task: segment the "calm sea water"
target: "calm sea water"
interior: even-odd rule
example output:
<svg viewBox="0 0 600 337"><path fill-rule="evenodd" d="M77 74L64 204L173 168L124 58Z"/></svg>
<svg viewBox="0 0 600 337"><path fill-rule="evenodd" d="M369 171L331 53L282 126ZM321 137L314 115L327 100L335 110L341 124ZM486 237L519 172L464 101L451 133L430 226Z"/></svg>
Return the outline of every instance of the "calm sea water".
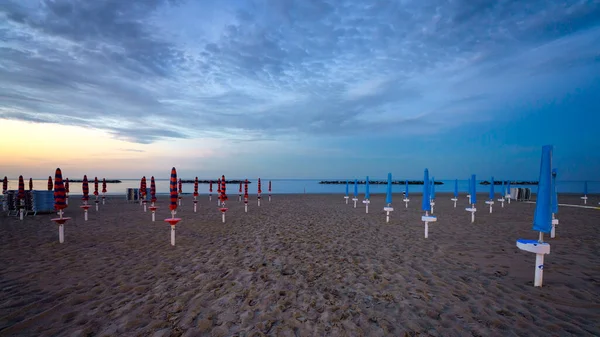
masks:
<svg viewBox="0 0 600 337"><path fill-rule="evenodd" d="M345 184L338 185L322 184L317 183L322 179L272 179L272 194L330 193L345 194ZM107 195L125 195L126 188L139 188L140 179L119 179L123 183L113 184L107 183ZM557 181L557 188L559 193L568 193L583 194L584 181ZM436 185L436 192L454 192L454 180L440 180L444 185ZM157 194L169 193L169 179L156 179ZM600 194L600 181L588 181L588 194ZM370 194L386 193L386 185L376 185L370 184ZM47 180L33 180L35 190L47 190ZM70 194L82 194L81 183L70 183ZM467 180L459 180L459 193L466 194L469 185ZM422 185L409 185L409 194L422 194ZM239 185L233 184L227 184L227 194L238 194ZM257 180L249 180L249 194L257 194ZM199 191L201 195L208 195L209 184L199 184ZM261 179L263 196L268 194L268 180ZM193 193L193 183L191 184L183 184L183 193ZM489 192L491 187L477 184L477 191L483 193ZM404 185L393 185L393 193L402 193L405 189ZM9 183L9 189L18 189L18 179L11 179ZM365 185L358 185L359 194L364 194ZM531 188L533 193L537 193L537 186L520 186ZM353 185L351 181L348 192L353 195ZM92 180L89 186L91 195L94 188ZM213 194L216 194L217 186L213 183ZM494 192L499 193L501 187L497 185ZM28 178L24 185L28 190ZM150 180L146 183L150 188ZM520 187L515 184L511 187ZM101 181L99 187L101 192Z"/></svg>

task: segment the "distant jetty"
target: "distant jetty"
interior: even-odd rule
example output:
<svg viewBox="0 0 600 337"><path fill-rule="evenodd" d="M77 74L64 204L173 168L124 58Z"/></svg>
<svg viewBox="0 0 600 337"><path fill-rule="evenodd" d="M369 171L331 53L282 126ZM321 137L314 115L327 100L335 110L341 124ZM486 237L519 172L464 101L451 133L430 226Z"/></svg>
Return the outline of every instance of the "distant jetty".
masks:
<svg viewBox="0 0 600 337"><path fill-rule="evenodd" d="M226 183L229 184L236 184L243 183L246 181L242 180L226 180ZM199 183L202 184L217 183L217 180L198 180ZM196 181L194 180L181 180L182 183L187 183L185 184L193 183ZM249 185L251 182L252 181L248 181Z"/></svg>
<svg viewBox="0 0 600 337"><path fill-rule="evenodd" d="M346 184L346 181L320 181L319 184ZM374 181L369 181L369 184L380 185L385 185L389 182L385 181L381 181L373 180ZM425 183L422 181L416 181L412 180L414 181L408 181L409 186L410 185L422 185ZM399 185L404 185L406 181L392 181L392 184ZM439 181L435 181L434 184L437 185L443 185L444 183ZM366 181L358 181L357 184L362 185L362 184L366 184ZM353 184L355 182L353 181L348 181L349 184Z"/></svg>
<svg viewBox="0 0 600 337"><path fill-rule="evenodd" d="M510 184L513 185L538 185L538 182L536 181L511 181ZM484 181L480 182L480 185L488 185L492 184L488 181ZM502 185L502 181L494 181L494 185Z"/></svg>
<svg viewBox="0 0 600 337"><path fill-rule="evenodd" d="M106 183L120 183L123 181L119 180L106 180ZM83 183L83 180L78 180L80 179L73 180L69 179L69 182L72 183ZM88 183L93 183L94 181L94 179L90 179L89 178ZM102 179L99 179L99 182L102 182Z"/></svg>

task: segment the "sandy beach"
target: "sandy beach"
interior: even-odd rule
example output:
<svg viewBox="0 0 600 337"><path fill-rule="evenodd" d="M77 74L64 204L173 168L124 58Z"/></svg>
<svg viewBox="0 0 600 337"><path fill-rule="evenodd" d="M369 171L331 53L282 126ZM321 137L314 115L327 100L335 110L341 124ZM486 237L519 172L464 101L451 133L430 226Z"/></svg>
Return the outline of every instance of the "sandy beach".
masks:
<svg viewBox="0 0 600 337"><path fill-rule="evenodd" d="M121 198L111 198L97 213L92 206L88 222L84 222L79 200L72 196L65 215L74 218L66 226L64 244L59 244L57 226L50 221L53 215L28 216L22 223L15 217L0 216L0 336L454 336L600 336L600 210L560 207L557 237L550 240L551 253L546 256L543 288L533 288L534 254L521 251L514 245L517 238L537 239L537 233L531 230L535 204L513 202L502 209L497 202L491 215L484 202L486 194L480 194L475 224L470 223L466 197L462 194L455 210L448 194L438 193L435 208L438 222L430 225L428 239L424 239L420 195L412 195L408 210L397 194L390 223L385 224L384 195L373 195L369 215L361 202L356 209L344 204L343 195L275 195L270 203L264 195L260 208L252 195L248 214L232 193L226 224L222 223L215 196L210 204L206 195L199 197L198 213L193 212L192 196L185 196L177 215L183 219L176 229L176 246L170 246L170 227L161 220L169 216L167 198L159 198L157 222L136 203L127 203ZM559 203L583 204L578 196L559 196ZM596 205L600 199L591 197L588 203Z"/></svg>

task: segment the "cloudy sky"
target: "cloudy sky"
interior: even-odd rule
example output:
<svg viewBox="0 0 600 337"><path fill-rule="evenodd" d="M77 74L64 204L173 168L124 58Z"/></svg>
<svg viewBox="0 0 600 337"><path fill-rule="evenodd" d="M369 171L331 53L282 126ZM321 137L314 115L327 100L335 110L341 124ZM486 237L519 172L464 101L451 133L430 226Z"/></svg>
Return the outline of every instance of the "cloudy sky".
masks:
<svg viewBox="0 0 600 337"><path fill-rule="evenodd" d="M167 178L171 167L176 165L182 177L211 177L222 174L233 177L308 178L384 177L389 171L399 178L419 178L426 166L439 179L466 178L469 174L524 179L537 179L542 144L555 144L554 161L564 180L597 179L600 172L600 14L600 0L555 1L539 0L218 0L1 0L0 5L0 175L46 177L59 165L69 177L83 174L134 179L144 174Z"/></svg>

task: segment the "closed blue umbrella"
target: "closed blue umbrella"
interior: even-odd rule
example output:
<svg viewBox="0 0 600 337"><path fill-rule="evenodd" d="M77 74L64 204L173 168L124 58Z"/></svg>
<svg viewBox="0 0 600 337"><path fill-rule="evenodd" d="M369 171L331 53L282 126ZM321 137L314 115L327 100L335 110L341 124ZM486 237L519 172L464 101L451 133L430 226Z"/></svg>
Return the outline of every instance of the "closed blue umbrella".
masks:
<svg viewBox="0 0 600 337"><path fill-rule="evenodd" d="M489 200L493 201L494 199L494 186L495 182L493 177L491 177L490 191L489 194Z"/></svg>
<svg viewBox="0 0 600 337"><path fill-rule="evenodd" d="M557 170L558 169L552 169L552 202L551 200L552 208L552 213L557 215L558 211L557 192L556 182Z"/></svg>
<svg viewBox="0 0 600 337"><path fill-rule="evenodd" d="M355 179L354 186L354 198L357 198L358 194L358 184L357 179Z"/></svg>
<svg viewBox="0 0 600 337"><path fill-rule="evenodd" d="M386 202L388 205L392 203L392 174L390 173L388 173L388 177L386 193Z"/></svg>
<svg viewBox="0 0 600 337"><path fill-rule="evenodd" d="M431 210L430 199L429 175L428 169L424 170L423 191L422 206L422 210L427 212Z"/></svg>
<svg viewBox="0 0 600 337"><path fill-rule="evenodd" d="M476 204L476 176L474 173L471 177L470 183L471 189L470 193L471 197L471 202L472 204Z"/></svg>
<svg viewBox="0 0 600 337"><path fill-rule="evenodd" d="M534 216L533 226L533 230L545 233L550 233L552 227L551 223L552 217L552 212L551 208L552 200L552 177L551 173L552 153L553 146L547 145L542 148L542 157L540 167L540 174L538 186L538 191Z"/></svg>
<svg viewBox="0 0 600 337"><path fill-rule="evenodd" d="M409 194L409 189L408 180L405 180L405 197L408 198Z"/></svg>
<svg viewBox="0 0 600 337"><path fill-rule="evenodd" d="M455 182L454 193L454 197L457 198L458 196L458 181L456 178Z"/></svg>
<svg viewBox="0 0 600 337"><path fill-rule="evenodd" d="M430 196L431 200L435 200L435 181L434 177L432 177L431 182L431 194Z"/></svg>
<svg viewBox="0 0 600 337"><path fill-rule="evenodd" d="M365 199L368 200L370 199L369 182L369 178L367 175L366 180L365 195Z"/></svg>

